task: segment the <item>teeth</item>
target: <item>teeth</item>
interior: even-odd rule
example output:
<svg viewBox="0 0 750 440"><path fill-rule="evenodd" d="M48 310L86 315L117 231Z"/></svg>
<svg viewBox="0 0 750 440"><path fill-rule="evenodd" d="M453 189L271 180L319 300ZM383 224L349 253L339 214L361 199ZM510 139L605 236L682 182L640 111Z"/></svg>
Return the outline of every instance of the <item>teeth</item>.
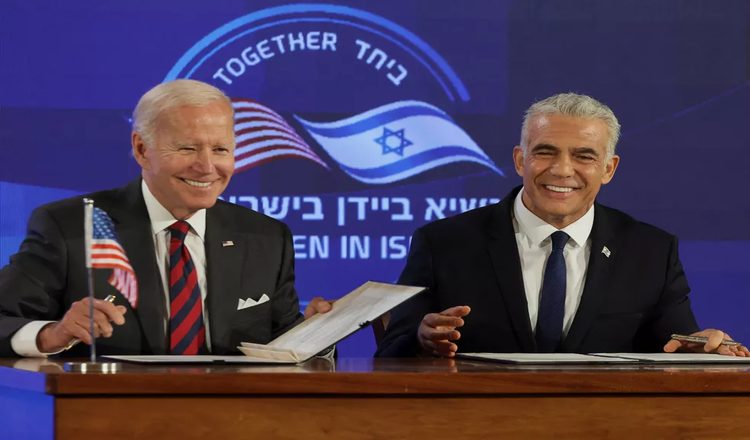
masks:
<svg viewBox="0 0 750 440"><path fill-rule="evenodd" d="M545 185L546 188L553 191L558 192L565 193L574 191L573 190L573 188L558 187L556 186L549 185Z"/></svg>
<svg viewBox="0 0 750 440"><path fill-rule="evenodd" d="M207 187L211 185L211 182L202 182L194 181L186 179L181 179L185 182L192 186L196 187L200 187L202 188Z"/></svg>

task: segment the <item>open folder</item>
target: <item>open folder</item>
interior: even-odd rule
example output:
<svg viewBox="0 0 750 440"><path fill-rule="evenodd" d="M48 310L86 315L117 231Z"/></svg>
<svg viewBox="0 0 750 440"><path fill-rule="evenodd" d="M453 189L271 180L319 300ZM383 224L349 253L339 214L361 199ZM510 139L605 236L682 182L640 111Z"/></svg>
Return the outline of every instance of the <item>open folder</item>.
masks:
<svg viewBox="0 0 750 440"><path fill-rule="evenodd" d="M109 359L142 363L244 363L291 364L304 362L329 347L339 342L358 330L369 325L373 321L405 301L426 289L422 287L405 286L369 281L335 302L329 312L311 317L266 345L243 342L238 348L247 356L103 356Z"/></svg>

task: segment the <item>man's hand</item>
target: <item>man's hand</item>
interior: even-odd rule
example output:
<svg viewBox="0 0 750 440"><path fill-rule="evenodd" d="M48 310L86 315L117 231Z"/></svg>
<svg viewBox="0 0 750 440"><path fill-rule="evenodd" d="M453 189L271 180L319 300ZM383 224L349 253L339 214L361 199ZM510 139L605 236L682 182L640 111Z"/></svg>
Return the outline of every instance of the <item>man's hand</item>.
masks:
<svg viewBox="0 0 750 440"><path fill-rule="evenodd" d="M439 313L433 313L425 315L418 330L418 341L423 350L434 355L448 357L453 357L458 349L457 345L449 341L460 339L460 332L455 329L464 325L463 317L467 316L471 310L469 306L456 306Z"/></svg>
<svg viewBox="0 0 750 440"><path fill-rule="evenodd" d="M677 351L699 352L714 353L730 356L750 357L750 352L746 346L733 346L721 345L722 340L733 340L729 335L719 330L711 329L705 329L690 336L708 337L708 343L704 344L700 343L674 340L670 340L664 347L664 352L670 353Z"/></svg>
<svg viewBox="0 0 750 440"><path fill-rule="evenodd" d="M332 308L333 304L337 300L326 301L319 297L314 297L310 302L306 308L304 314L305 319L308 319L317 314L329 312Z"/></svg>
<svg viewBox="0 0 750 440"><path fill-rule="evenodd" d="M61 321L47 325L40 331L37 337L37 345L40 352L45 353L55 352L64 348L76 337L86 344L91 344L89 309L89 297L80 301L74 302ZM109 302L101 300L94 300L94 337L103 336L107 338L112 335L113 329L111 322L120 325L125 323L124 315L127 309L123 306L116 306Z"/></svg>

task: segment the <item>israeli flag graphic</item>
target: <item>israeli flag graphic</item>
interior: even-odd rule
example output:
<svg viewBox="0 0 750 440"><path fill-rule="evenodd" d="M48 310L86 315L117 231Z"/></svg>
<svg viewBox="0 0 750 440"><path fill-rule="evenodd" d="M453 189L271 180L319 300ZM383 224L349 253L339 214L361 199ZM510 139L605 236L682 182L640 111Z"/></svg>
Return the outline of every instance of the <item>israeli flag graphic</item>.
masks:
<svg viewBox="0 0 750 440"><path fill-rule="evenodd" d="M343 120L323 123L311 122L294 115L308 132L343 170L352 177L367 184L386 184L402 180L440 166L463 161L479 163L500 174L504 175L463 129L457 125L449 115L435 106L419 101L398 101Z"/></svg>

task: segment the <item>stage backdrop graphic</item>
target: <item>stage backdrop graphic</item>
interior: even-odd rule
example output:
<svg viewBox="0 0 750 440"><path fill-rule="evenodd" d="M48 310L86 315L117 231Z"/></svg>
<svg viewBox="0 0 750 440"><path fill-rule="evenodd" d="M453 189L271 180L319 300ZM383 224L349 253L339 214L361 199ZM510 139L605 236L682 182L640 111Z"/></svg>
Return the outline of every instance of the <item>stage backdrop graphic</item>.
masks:
<svg viewBox="0 0 750 440"><path fill-rule="evenodd" d="M0 6L0 260L5 264L25 236L25 224L32 209L39 204L87 192L124 185L138 175L138 167L130 155L130 116L139 96L157 83L183 77L206 81L224 90L232 98L236 112L237 158L234 177L222 198L287 222L294 234L298 292L303 303L315 296L336 299L368 279L395 282L404 264L413 231L422 224L497 202L521 181L512 167L511 151L518 142L523 111L534 101L562 91L588 93L612 107L622 123L621 166L613 182L602 189L599 201L680 236L680 254L693 290L691 296L700 326L724 328L737 339L750 342L750 333L744 311L750 309L750 201L744 179L750 158L750 3L742 0L720 2L691 0L602 2L598 1L476 0L468 2L399 0L331 2L227 1L70 2L5 0ZM370 356L375 348L371 331L364 330L340 345L342 356Z"/></svg>

